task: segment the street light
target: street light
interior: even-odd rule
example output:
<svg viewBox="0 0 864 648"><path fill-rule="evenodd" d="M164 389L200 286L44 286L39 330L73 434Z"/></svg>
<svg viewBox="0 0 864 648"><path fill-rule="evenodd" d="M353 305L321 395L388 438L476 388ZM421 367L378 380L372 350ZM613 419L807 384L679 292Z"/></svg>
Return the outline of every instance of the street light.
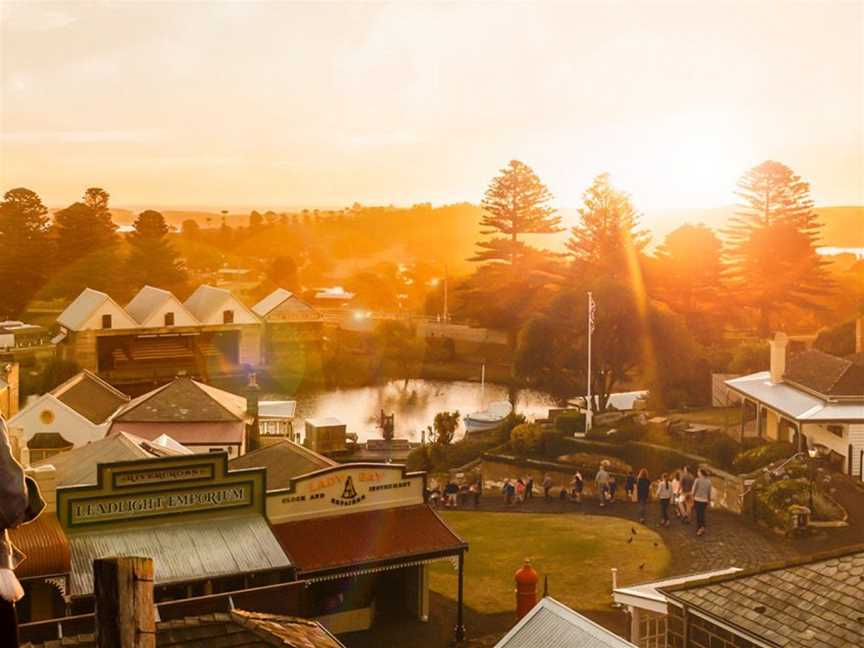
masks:
<svg viewBox="0 0 864 648"><path fill-rule="evenodd" d="M815 477L815 462L818 452L814 446L806 450L809 457L808 468L809 466L810 482L809 506L811 513L811 517L814 513L814 499Z"/></svg>

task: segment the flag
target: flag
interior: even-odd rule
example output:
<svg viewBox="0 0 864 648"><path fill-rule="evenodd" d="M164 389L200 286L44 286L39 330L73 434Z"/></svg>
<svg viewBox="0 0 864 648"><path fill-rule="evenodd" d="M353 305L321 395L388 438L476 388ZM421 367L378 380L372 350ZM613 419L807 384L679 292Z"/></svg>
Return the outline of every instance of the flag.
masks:
<svg viewBox="0 0 864 648"><path fill-rule="evenodd" d="M588 297L589 332L589 333L593 333L595 330L596 304L592 296L589 292Z"/></svg>

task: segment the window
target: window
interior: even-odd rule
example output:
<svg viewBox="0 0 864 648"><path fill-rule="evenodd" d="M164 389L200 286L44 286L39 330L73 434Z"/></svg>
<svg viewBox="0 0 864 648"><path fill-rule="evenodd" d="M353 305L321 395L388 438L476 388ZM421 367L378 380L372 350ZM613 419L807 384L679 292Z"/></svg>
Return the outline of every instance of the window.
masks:
<svg viewBox="0 0 864 648"><path fill-rule="evenodd" d="M234 310L224 310L223 313L223 323L230 324L234 322Z"/></svg>
<svg viewBox="0 0 864 648"><path fill-rule="evenodd" d="M102 325L102 329L112 329L112 314L104 314L101 319Z"/></svg>
<svg viewBox="0 0 864 648"><path fill-rule="evenodd" d="M844 434L844 426L840 425L827 425L827 431L838 437L843 438Z"/></svg>
<svg viewBox="0 0 864 648"><path fill-rule="evenodd" d="M164 322L165 326L173 326L175 322L174 312L167 312L164 316Z"/></svg>

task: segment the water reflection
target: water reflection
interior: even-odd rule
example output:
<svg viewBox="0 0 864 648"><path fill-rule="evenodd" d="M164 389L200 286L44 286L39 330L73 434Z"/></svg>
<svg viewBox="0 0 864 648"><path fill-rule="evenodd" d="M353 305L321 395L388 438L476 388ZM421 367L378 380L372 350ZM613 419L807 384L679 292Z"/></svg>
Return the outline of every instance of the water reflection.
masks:
<svg viewBox="0 0 864 648"><path fill-rule="evenodd" d="M269 393L265 398L297 398L297 411L294 428L302 432L306 418L333 416L345 422L349 431L357 434L360 440L381 436L376 424L380 410L395 414L395 437L419 441L423 430L431 424L437 412L457 410L463 415L480 409L491 402L508 398L507 386L487 383L481 404L481 388L479 383L463 381L448 382L415 379L392 381L382 385L299 394L295 397ZM519 390L515 395L516 411L530 418L544 417L556 401L547 394L531 390ZM464 425L461 421L457 436L464 434Z"/></svg>

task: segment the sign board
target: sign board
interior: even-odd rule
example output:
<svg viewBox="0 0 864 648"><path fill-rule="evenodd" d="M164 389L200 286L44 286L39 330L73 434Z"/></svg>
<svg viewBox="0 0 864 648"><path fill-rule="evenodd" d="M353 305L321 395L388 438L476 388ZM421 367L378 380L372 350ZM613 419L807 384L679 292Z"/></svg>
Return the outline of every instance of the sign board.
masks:
<svg viewBox="0 0 864 648"><path fill-rule="evenodd" d="M265 470L258 468L228 471L226 453L214 453L205 455L158 458L98 465L97 485L63 487L57 488L57 512L62 525L69 531L100 525L114 524L157 523L157 518L175 521L179 515L194 516L225 511L262 513L264 509Z"/></svg>
<svg viewBox="0 0 864 648"><path fill-rule="evenodd" d="M404 466L391 464L357 463L330 467L295 478L288 488L267 492L267 515L271 523L282 523L299 519L334 515L414 504L424 503L425 473L406 473Z"/></svg>

